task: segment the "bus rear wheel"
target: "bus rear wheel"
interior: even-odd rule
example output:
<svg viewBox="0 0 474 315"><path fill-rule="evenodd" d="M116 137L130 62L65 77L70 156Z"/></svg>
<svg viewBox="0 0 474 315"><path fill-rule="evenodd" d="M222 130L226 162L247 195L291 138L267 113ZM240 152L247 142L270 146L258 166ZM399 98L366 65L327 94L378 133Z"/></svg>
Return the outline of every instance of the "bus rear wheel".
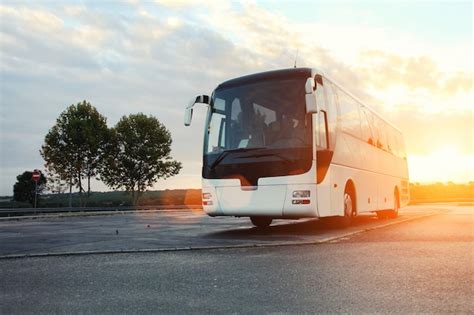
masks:
<svg viewBox="0 0 474 315"><path fill-rule="evenodd" d="M259 228L264 228L270 226L272 222L272 218L266 217L250 217L250 219L253 225Z"/></svg>
<svg viewBox="0 0 474 315"><path fill-rule="evenodd" d="M394 206L392 210L388 210L387 213L387 217L390 218L394 218L398 217L398 216L400 205L399 199L397 193L395 193L394 196Z"/></svg>
<svg viewBox="0 0 474 315"><path fill-rule="evenodd" d="M393 209L387 210L381 210L376 212L377 215L379 219L393 219L398 217L399 210L400 206L400 203L397 192L394 195L394 204Z"/></svg>

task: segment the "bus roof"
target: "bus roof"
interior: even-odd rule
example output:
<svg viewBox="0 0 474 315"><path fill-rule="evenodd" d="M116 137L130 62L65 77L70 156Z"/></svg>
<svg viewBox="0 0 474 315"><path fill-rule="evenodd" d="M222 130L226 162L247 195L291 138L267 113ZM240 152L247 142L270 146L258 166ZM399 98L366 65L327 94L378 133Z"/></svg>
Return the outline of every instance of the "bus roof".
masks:
<svg viewBox="0 0 474 315"><path fill-rule="evenodd" d="M301 78L305 79L311 76L311 68L287 68L289 69L284 69L269 71L247 75L229 80L222 83L218 85L216 89L233 87L267 80Z"/></svg>

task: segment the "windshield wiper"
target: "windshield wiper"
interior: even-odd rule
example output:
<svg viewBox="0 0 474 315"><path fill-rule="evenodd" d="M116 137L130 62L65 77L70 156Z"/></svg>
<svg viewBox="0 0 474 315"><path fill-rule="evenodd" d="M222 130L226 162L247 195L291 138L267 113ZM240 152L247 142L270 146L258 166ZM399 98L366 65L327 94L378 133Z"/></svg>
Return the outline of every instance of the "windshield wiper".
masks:
<svg viewBox="0 0 474 315"><path fill-rule="evenodd" d="M226 150L220 153L214 162L209 166L211 170L212 169L214 168L227 157L229 153L236 153L253 151L258 150L265 149L265 147L256 147L254 148L241 148Z"/></svg>
<svg viewBox="0 0 474 315"><path fill-rule="evenodd" d="M262 157L273 156L278 158L284 161L288 162L292 161L291 159L276 153L262 153L260 154L256 154L245 156L245 158L257 158Z"/></svg>

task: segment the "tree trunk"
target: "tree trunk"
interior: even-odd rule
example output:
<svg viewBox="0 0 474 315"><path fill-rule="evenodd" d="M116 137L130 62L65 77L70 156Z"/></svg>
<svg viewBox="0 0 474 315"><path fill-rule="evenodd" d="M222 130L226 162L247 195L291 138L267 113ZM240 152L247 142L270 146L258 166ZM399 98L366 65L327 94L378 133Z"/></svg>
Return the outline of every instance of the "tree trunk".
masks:
<svg viewBox="0 0 474 315"><path fill-rule="evenodd" d="M133 188L131 191L132 201L132 206L136 206L135 196L135 192Z"/></svg>
<svg viewBox="0 0 474 315"><path fill-rule="evenodd" d="M90 177L91 177L89 173L88 175L88 188L87 195L88 199L90 196Z"/></svg>
<svg viewBox="0 0 474 315"><path fill-rule="evenodd" d="M70 176L69 189L69 208L73 207L72 206L72 184L73 186L72 181L72 176Z"/></svg>
<svg viewBox="0 0 474 315"><path fill-rule="evenodd" d="M136 194L136 198L135 205L137 206L139 205L139 201L141 196L143 192L139 190L137 190Z"/></svg>
<svg viewBox="0 0 474 315"><path fill-rule="evenodd" d="M79 177L79 196L80 202L79 206L82 207L83 205L82 194L83 190L81 178L81 174Z"/></svg>

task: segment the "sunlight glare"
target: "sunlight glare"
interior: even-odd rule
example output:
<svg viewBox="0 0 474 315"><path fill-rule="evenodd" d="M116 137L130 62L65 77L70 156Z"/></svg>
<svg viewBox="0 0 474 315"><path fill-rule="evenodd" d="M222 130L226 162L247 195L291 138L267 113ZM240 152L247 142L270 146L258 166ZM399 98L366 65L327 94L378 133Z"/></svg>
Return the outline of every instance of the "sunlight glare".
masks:
<svg viewBox="0 0 474 315"><path fill-rule="evenodd" d="M462 182L467 182L474 178L474 154L469 154L461 155L456 147L445 146L427 155L408 155L408 162L411 182L445 182L449 181Z"/></svg>

